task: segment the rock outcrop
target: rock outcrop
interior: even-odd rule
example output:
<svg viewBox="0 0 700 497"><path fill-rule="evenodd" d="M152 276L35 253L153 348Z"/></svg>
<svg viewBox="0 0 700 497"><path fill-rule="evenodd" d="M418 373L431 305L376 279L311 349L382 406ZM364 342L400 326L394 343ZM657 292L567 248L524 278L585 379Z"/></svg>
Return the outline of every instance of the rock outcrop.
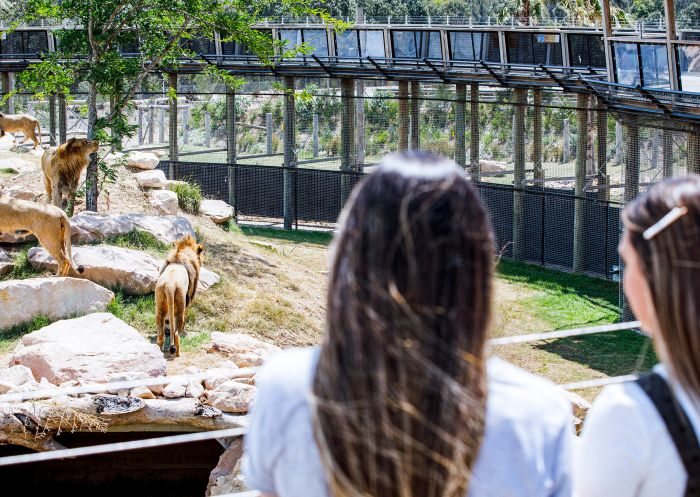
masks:
<svg viewBox="0 0 700 497"><path fill-rule="evenodd" d="M232 333L212 332L210 342L204 346L208 353L218 353L230 359L239 367L254 367L262 365L269 355L282 349L273 344L260 340L249 335Z"/></svg>
<svg viewBox="0 0 700 497"><path fill-rule="evenodd" d="M85 211L71 218L72 237L74 243L93 243L120 236L135 230L147 232L151 234L161 242L169 244L186 235L195 236L195 232L191 224L186 218L177 216L152 216L140 214L109 215Z"/></svg>
<svg viewBox="0 0 700 497"><path fill-rule="evenodd" d="M127 162L127 166L132 168L144 170L153 170L158 166L159 160L158 156L154 154L149 152L133 151L128 154Z"/></svg>
<svg viewBox="0 0 700 497"><path fill-rule="evenodd" d="M138 183L142 188L153 188L160 189L166 187L166 177L163 171L153 169L155 170L143 171L135 174L134 177Z"/></svg>
<svg viewBox="0 0 700 497"><path fill-rule="evenodd" d="M178 212L178 198L176 193L169 190L153 190L150 194L150 203L160 211L168 215L176 215Z"/></svg>
<svg viewBox="0 0 700 497"><path fill-rule="evenodd" d="M218 200L204 199L201 203L199 213L206 216L213 220L216 224L225 224L234 216L234 209L224 201Z"/></svg>

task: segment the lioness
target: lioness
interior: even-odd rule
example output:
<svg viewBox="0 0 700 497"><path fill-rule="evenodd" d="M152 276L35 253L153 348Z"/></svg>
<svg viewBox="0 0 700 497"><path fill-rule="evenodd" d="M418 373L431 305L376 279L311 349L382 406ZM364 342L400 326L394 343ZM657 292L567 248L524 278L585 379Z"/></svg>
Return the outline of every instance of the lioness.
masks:
<svg viewBox="0 0 700 497"><path fill-rule="evenodd" d="M156 323L158 328L157 343L161 350L164 343L166 314L170 327L171 345L169 351L176 356L180 356L180 332L184 331L187 308L193 300L196 292L203 256L203 246L196 243L195 239L189 235L174 242L174 247L167 257L157 283L155 293L156 315Z"/></svg>
<svg viewBox="0 0 700 497"><path fill-rule="evenodd" d="M24 137L21 143L23 143L29 137L34 143L34 149L36 149L40 142L41 134L40 122L35 118L27 114L6 114L0 113L0 138L2 138L6 132L14 133L18 131L23 131ZM35 126L38 129L39 139L35 133Z"/></svg>
<svg viewBox="0 0 700 497"><path fill-rule="evenodd" d="M13 232L19 230L26 230L34 234L45 249L58 263L57 276L76 276L85 270L82 266L76 267L72 259L71 240L71 230L69 220L65 213L60 209L54 206L13 198L0 192L0 232Z"/></svg>
<svg viewBox="0 0 700 497"><path fill-rule="evenodd" d="M41 161L47 195L49 200L53 205L63 208L70 202L72 207L82 171L88 164L90 155L99 149L99 142L82 139L71 138L65 143L57 147L52 147L45 150Z"/></svg>

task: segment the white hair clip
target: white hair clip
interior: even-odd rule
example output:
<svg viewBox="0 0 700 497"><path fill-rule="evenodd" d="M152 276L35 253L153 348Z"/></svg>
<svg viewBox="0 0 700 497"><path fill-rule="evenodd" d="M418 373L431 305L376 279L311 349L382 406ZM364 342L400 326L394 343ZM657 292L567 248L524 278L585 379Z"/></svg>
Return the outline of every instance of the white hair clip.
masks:
<svg viewBox="0 0 700 497"><path fill-rule="evenodd" d="M652 239L688 212L687 206L676 206L653 225L645 230L643 233L643 238L648 241Z"/></svg>

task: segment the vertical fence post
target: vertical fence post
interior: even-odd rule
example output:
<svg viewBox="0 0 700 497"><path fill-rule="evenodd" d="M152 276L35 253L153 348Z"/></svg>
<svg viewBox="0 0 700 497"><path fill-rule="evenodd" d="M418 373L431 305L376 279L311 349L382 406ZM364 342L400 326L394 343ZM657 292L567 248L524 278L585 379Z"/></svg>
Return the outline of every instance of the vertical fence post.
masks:
<svg viewBox="0 0 700 497"><path fill-rule="evenodd" d="M313 114L312 119L312 135L313 157L316 158L319 156L319 118L318 114Z"/></svg>
<svg viewBox="0 0 700 497"><path fill-rule="evenodd" d="M295 99L294 95L295 85L295 81L293 77L285 76L284 81L285 90L284 101L284 192L283 204L284 229L291 230L294 220L294 214L295 210L293 184L294 180L293 176L296 166L295 119Z"/></svg>
<svg viewBox="0 0 700 497"><path fill-rule="evenodd" d="M2 72L0 75L0 83L3 96L11 91L10 85L11 86L10 76L10 72ZM3 111L7 113L14 113L10 111L11 107L11 97L5 103L2 108Z"/></svg>
<svg viewBox="0 0 700 497"><path fill-rule="evenodd" d="M571 148L570 143L570 123L569 119L563 119L563 134L562 157L562 162L566 164L570 161L570 152Z"/></svg>
<svg viewBox="0 0 700 497"><path fill-rule="evenodd" d="M588 101L588 95L584 94L577 94L577 143L576 154L574 216L573 263L573 272L582 272L584 268L585 209L586 205L584 200L586 179L586 170L588 142L588 113L587 109Z"/></svg>
<svg viewBox="0 0 700 497"><path fill-rule="evenodd" d="M420 97L420 82L416 81L411 81L410 87L411 89L411 97L410 102L411 106L410 115L410 133L411 137L410 148L415 150L420 148L420 104L421 106Z"/></svg>
<svg viewBox="0 0 700 497"><path fill-rule="evenodd" d="M272 113L266 113L266 151L267 155L272 155L273 151L273 117Z"/></svg>
<svg viewBox="0 0 700 497"><path fill-rule="evenodd" d="M598 103L597 118L597 158L598 170L597 174L598 178L598 199L606 202L609 198L607 167L607 124L608 116L603 104L600 100Z"/></svg>
<svg viewBox="0 0 700 497"><path fill-rule="evenodd" d="M164 143L165 141L165 110L163 107L159 108L159 143Z"/></svg>
<svg viewBox="0 0 700 497"><path fill-rule="evenodd" d="M639 129L637 123L629 123L625 125L627 133L625 139L626 147L624 187L624 198L625 204L628 204L638 196L639 192L639 177L640 161L639 138Z"/></svg>
<svg viewBox="0 0 700 497"><path fill-rule="evenodd" d="M5 73L7 76L7 91L10 92L15 89L15 74L11 72ZM7 109L9 114L15 114L15 101L13 96L7 100Z"/></svg>
<svg viewBox="0 0 700 497"><path fill-rule="evenodd" d="M661 135L659 129L652 129L651 132L651 166L654 170L659 168L659 152L661 145Z"/></svg>
<svg viewBox="0 0 700 497"><path fill-rule="evenodd" d="M342 172L346 173L356 169L355 146L355 104L354 100L355 94L355 81L352 79L341 79L341 163L340 168ZM346 174L341 174L341 206L345 205L351 190L351 178Z"/></svg>
<svg viewBox="0 0 700 497"><path fill-rule="evenodd" d="M138 145L142 145L144 142L143 116L144 114L143 108L140 105L138 108Z"/></svg>
<svg viewBox="0 0 700 497"><path fill-rule="evenodd" d="M183 145L189 145L189 104L185 104L182 114L183 114L183 121L182 125L183 127Z"/></svg>
<svg viewBox="0 0 700 497"><path fill-rule="evenodd" d="M227 88L226 99L226 134L228 173L228 203L233 207L235 219L237 220L238 212L236 194L236 170L235 168L237 156L236 143L236 123L235 100L235 90L231 88Z"/></svg>
<svg viewBox="0 0 700 497"><path fill-rule="evenodd" d="M541 225L540 236L540 264L544 267L546 263L545 250L545 234L546 212L546 203L545 196L543 191L539 191L540 199L540 221Z"/></svg>
<svg viewBox="0 0 700 497"><path fill-rule="evenodd" d="M170 164L169 175L170 173L169 179L180 179L176 177L177 170L176 163L178 159L178 104L177 95L169 101L169 158ZM177 92L178 77L176 73L171 73L168 75L169 79L169 86Z"/></svg>
<svg viewBox="0 0 700 497"><path fill-rule="evenodd" d="M356 159L357 167L356 169L359 173L363 171L366 158L366 144L365 107L364 91L365 85L363 80L357 80L356 83L356 122Z"/></svg>
<svg viewBox="0 0 700 497"><path fill-rule="evenodd" d="M210 148L211 144L211 117L209 112L205 112L204 117L204 144L206 148Z"/></svg>
<svg viewBox="0 0 700 497"><path fill-rule="evenodd" d="M149 100L148 107L148 143L153 144L155 140L155 110L153 102Z"/></svg>
<svg viewBox="0 0 700 497"><path fill-rule="evenodd" d="M673 135L671 131L667 129L662 130L663 152L662 164L663 170L663 178L666 179L673 177Z"/></svg>
<svg viewBox="0 0 700 497"><path fill-rule="evenodd" d="M58 124L59 144L65 143L67 140L67 107L65 95L59 94L57 98L58 104Z"/></svg>
<svg viewBox="0 0 700 497"><path fill-rule="evenodd" d="M479 117L479 88L478 84L472 84L470 87L470 163L472 176L473 180L477 182L481 180L480 153L480 140Z"/></svg>
<svg viewBox="0 0 700 497"><path fill-rule="evenodd" d="M56 124L56 96L53 94L48 97L49 123L50 145L55 146L57 145Z"/></svg>
<svg viewBox="0 0 700 497"><path fill-rule="evenodd" d="M688 174L700 174L700 132L692 131L687 133L687 170Z"/></svg>
<svg viewBox="0 0 700 497"><path fill-rule="evenodd" d="M544 179L542 142L543 132L542 113L543 97L541 89L533 89L533 164L535 185L539 187L544 187Z"/></svg>
<svg viewBox="0 0 700 497"><path fill-rule="evenodd" d="M408 100L408 81L399 81L398 86L398 151L401 152L408 149L409 123Z"/></svg>
<svg viewBox="0 0 700 497"><path fill-rule="evenodd" d="M523 89L516 89L515 94L514 131L513 143L514 147L513 153L514 157L513 204L513 258L521 261L524 257L525 234L524 207L525 167L525 119L527 100L527 90Z"/></svg>
<svg viewBox="0 0 700 497"><path fill-rule="evenodd" d="M466 84L455 84L455 94L456 96L454 105L455 111L455 144L454 157L455 161L460 167L466 167Z"/></svg>
<svg viewBox="0 0 700 497"><path fill-rule="evenodd" d="M623 164L623 127L621 122L616 120L615 129L615 164Z"/></svg>

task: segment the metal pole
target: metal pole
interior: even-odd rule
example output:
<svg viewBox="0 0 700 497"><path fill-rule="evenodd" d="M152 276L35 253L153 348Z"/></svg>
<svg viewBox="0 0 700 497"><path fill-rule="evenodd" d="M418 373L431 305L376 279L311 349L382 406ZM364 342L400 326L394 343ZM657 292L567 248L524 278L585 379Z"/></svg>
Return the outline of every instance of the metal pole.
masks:
<svg viewBox="0 0 700 497"><path fill-rule="evenodd" d="M477 182L481 180L480 153L480 139L479 116L479 86L476 84L472 84L470 88L470 163L472 176L473 180Z"/></svg>
<svg viewBox="0 0 700 497"><path fill-rule="evenodd" d="M354 99L355 93L355 81L352 79L341 79L341 86L341 171L347 172L356 170L355 145L355 115L354 117L355 105ZM341 206L345 204L350 194L351 186L350 177L344 173L341 177Z"/></svg>
<svg viewBox="0 0 700 497"><path fill-rule="evenodd" d="M399 81L398 86L398 151L400 152L408 149L409 122L408 101L408 81Z"/></svg>
<svg viewBox="0 0 700 497"><path fill-rule="evenodd" d="M677 38L674 0L664 0L664 12L666 24L666 40L667 56L669 68L669 72L670 90L676 90L680 89L678 74L678 69L676 47L674 44Z"/></svg>
<svg viewBox="0 0 700 497"><path fill-rule="evenodd" d="M48 100L49 114L49 126L50 142L50 146L57 146L56 123L56 95L50 95Z"/></svg>
<svg viewBox="0 0 700 497"><path fill-rule="evenodd" d="M584 94L577 94L577 123L578 127L577 134L576 162L575 177L574 224L573 259L573 272L582 272L584 268L585 206L585 202L584 197L585 193L587 152L588 146L588 113L587 109L588 101L588 95Z"/></svg>
<svg viewBox="0 0 700 497"><path fill-rule="evenodd" d="M615 164L622 164L623 160L623 127L621 121L616 121L615 126Z"/></svg>
<svg viewBox="0 0 700 497"><path fill-rule="evenodd" d="M138 145L142 145L144 141L143 117L144 112L142 108L140 106L138 109Z"/></svg>
<svg viewBox="0 0 700 497"><path fill-rule="evenodd" d="M523 89L517 89L515 90L514 135L514 170L513 213L513 257L517 260L523 260L525 251L524 206L525 166L525 118L527 99L527 90Z"/></svg>
<svg viewBox="0 0 700 497"><path fill-rule="evenodd" d="M313 114L312 119L312 135L313 157L316 158L319 156L319 121L318 114Z"/></svg>
<svg viewBox="0 0 700 497"><path fill-rule="evenodd" d="M603 103L599 101L597 113L597 159L598 169L597 173L598 179L598 200L605 201L609 199L607 168L607 124L608 116Z"/></svg>
<svg viewBox="0 0 700 497"><path fill-rule="evenodd" d="M189 145L189 107L187 103L183 110L183 145Z"/></svg>
<svg viewBox="0 0 700 497"><path fill-rule="evenodd" d="M211 117L209 112L205 112L204 117L204 123L205 127L204 134L204 144L206 148L210 148L211 144Z"/></svg>
<svg viewBox="0 0 700 497"><path fill-rule="evenodd" d="M0 82L2 89L3 96L11 91L10 86L10 73L6 72L2 72L0 75ZM11 105L10 102L11 98L5 101L5 103L2 109L5 112L10 114L13 113L10 109Z"/></svg>
<svg viewBox="0 0 700 497"><path fill-rule="evenodd" d="M266 128L267 132L266 137L266 151L269 156L273 153L273 117L272 113L266 113Z"/></svg>
<svg viewBox="0 0 700 497"><path fill-rule="evenodd" d="M626 134L625 140L626 146L624 192L624 198L625 204L628 204L638 196L639 192L639 175L640 161L639 138L639 129L637 124L625 124Z"/></svg>
<svg viewBox="0 0 700 497"><path fill-rule="evenodd" d="M155 109L152 102L149 101L148 112L148 140L149 144L153 144L155 140Z"/></svg>
<svg viewBox="0 0 700 497"><path fill-rule="evenodd" d="M356 87L356 153L357 171L362 172L366 157L366 144L365 107L364 91L365 85L363 80L356 80ZM364 18L363 13L360 18L360 20ZM358 8L361 14L362 8Z"/></svg>
<svg viewBox="0 0 700 497"><path fill-rule="evenodd" d="M563 131L562 162L566 164L570 161L570 152L571 148L570 141L570 123L569 119L563 119Z"/></svg>
<svg viewBox="0 0 700 497"><path fill-rule="evenodd" d="M687 168L688 174L700 174L700 133L690 131L687 135Z"/></svg>
<svg viewBox="0 0 700 497"><path fill-rule="evenodd" d="M164 143L165 141L165 109L160 107L159 112L159 143Z"/></svg>
<svg viewBox="0 0 700 497"><path fill-rule="evenodd" d="M296 167L295 119L295 99L294 95L295 85L294 77L284 76L284 83L285 88L284 103L284 192L283 205L284 229L291 230L294 219L294 210L293 171Z"/></svg>
<svg viewBox="0 0 700 497"><path fill-rule="evenodd" d="M663 160L662 164L663 170L663 178L666 179L673 177L673 136L670 130L665 129L662 131L663 151Z"/></svg>
<svg viewBox="0 0 700 497"><path fill-rule="evenodd" d="M177 96L169 100L169 159L171 164L170 167L170 179L177 179L175 176L176 170L176 166L172 163L178 161L178 106ZM168 75L170 88L177 90L177 81L178 77L176 73L171 73Z"/></svg>
<svg viewBox="0 0 700 497"><path fill-rule="evenodd" d="M66 143L67 139L67 107L65 95L59 94L57 98L58 102L58 122L59 144Z"/></svg>
<svg viewBox="0 0 700 497"><path fill-rule="evenodd" d="M411 106L410 119L411 140L410 147L412 149L420 149L420 82L416 81L411 81L411 98L410 102Z"/></svg>
<svg viewBox="0 0 700 497"><path fill-rule="evenodd" d="M455 161L459 166L464 167L466 166L466 108L466 85L462 84L456 84L455 88L456 92L455 109L455 146L454 157Z"/></svg>
<svg viewBox="0 0 700 497"><path fill-rule="evenodd" d="M236 202L236 172L235 165L237 157L236 142L236 124L235 101L235 90L228 88L226 95L226 128L227 148L228 178L228 202L233 208L237 219L238 212Z"/></svg>
<svg viewBox="0 0 700 497"><path fill-rule="evenodd" d="M542 135L543 131L542 116L542 111L543 97L541 89L533 89L533 102L534 106L533 111L533 164L535 185L539 187L544 187L544 175L542 149Z"/></svg>

